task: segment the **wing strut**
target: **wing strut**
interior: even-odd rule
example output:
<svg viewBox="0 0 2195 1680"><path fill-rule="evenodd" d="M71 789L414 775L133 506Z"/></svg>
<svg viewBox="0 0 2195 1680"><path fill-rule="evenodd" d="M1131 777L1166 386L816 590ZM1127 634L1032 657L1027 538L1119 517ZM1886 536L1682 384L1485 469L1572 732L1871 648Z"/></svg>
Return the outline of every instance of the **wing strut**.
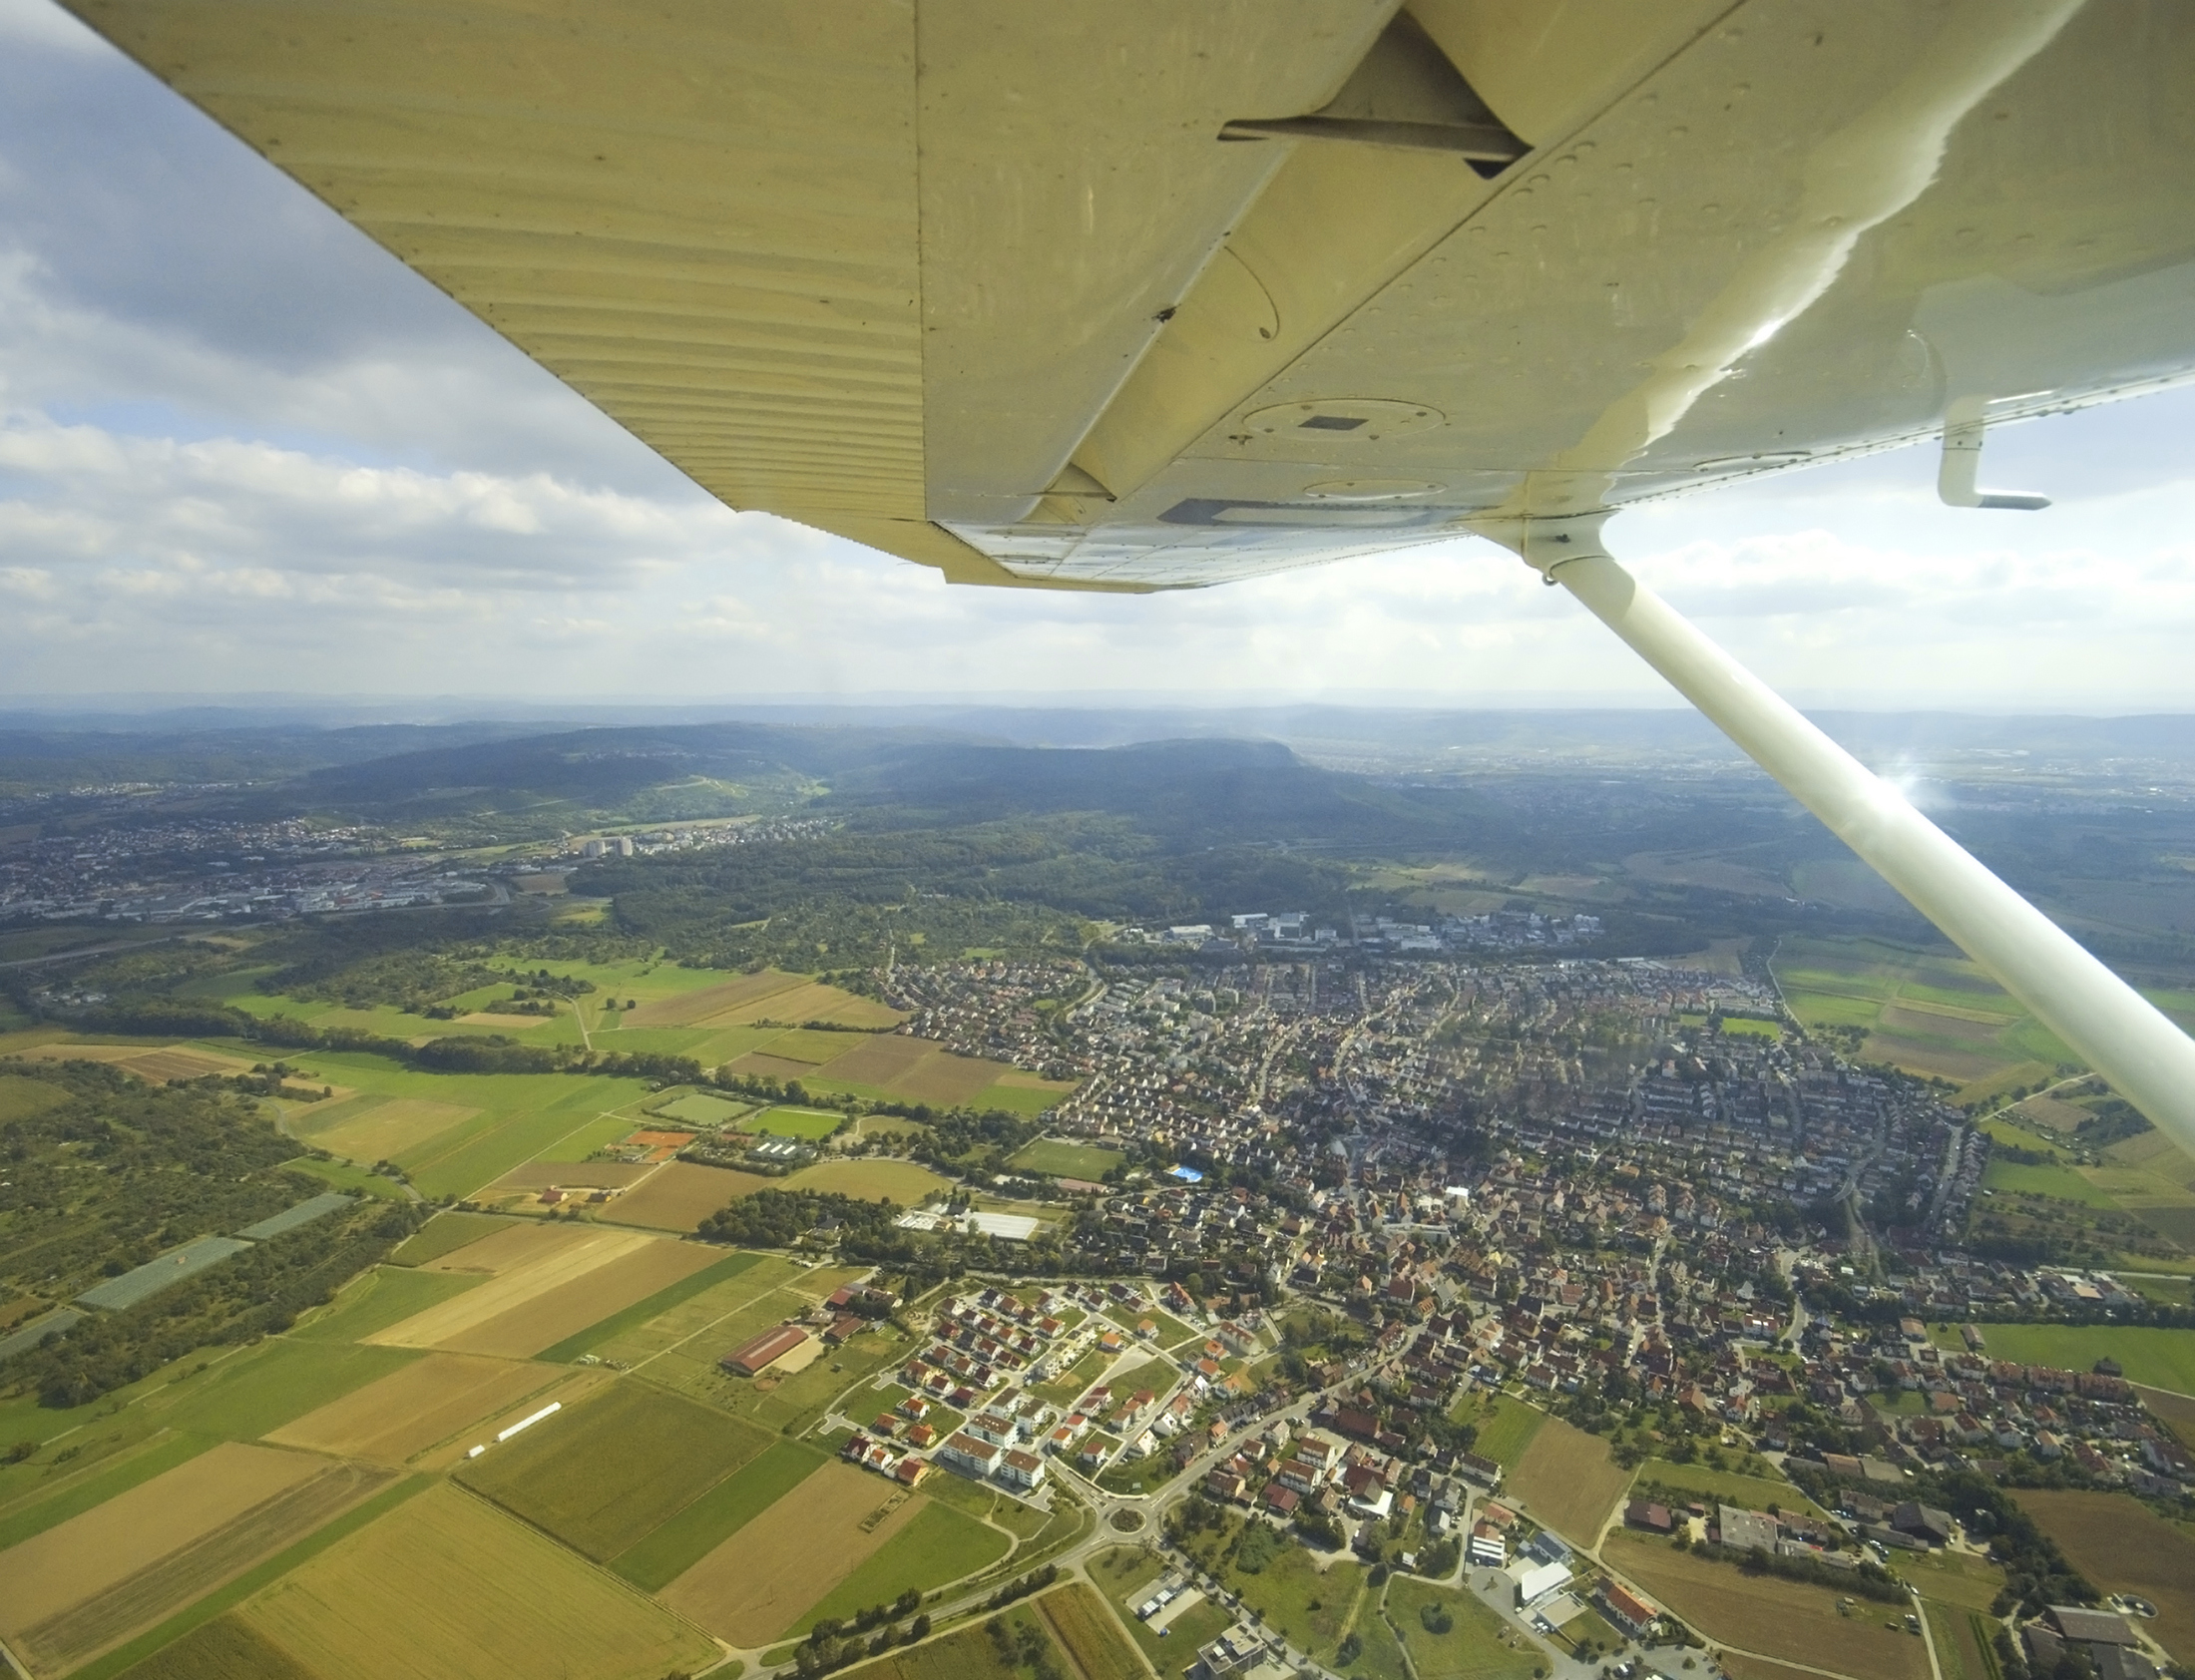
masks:
<svg viewBox="0 0 2195 1680"><path fill-rule="evenodd" d="M1564 587L1950 938L2183 1149L2195 1155L2195 1043L2118 977L1608 556L1599 537L1604 515L1507 521L1486 533L1522 555L1550 584Z"/></svg>

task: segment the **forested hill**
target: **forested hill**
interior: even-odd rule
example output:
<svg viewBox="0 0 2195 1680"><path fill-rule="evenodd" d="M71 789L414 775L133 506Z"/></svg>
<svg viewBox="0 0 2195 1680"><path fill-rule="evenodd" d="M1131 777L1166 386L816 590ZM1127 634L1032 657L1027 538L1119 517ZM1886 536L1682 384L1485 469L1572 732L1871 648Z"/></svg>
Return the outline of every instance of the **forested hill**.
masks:
<svg viewBox="0 0 2195 1680"><path fill-rule="evenodd" d="M1392 789L1357 775L1311 767L1277 741L1166 740L1090 751L949 744L901 747L841 773L823 805L848 811L862 827L884 821L896 827L921 817L948 823L979 823L1070 812L1103 813L1130 819L1142 830L1178 845L1254 842L1405 847L1434 843L1449 846L1501 823L1492 807L1475 795L1448 789Z"/></svg>

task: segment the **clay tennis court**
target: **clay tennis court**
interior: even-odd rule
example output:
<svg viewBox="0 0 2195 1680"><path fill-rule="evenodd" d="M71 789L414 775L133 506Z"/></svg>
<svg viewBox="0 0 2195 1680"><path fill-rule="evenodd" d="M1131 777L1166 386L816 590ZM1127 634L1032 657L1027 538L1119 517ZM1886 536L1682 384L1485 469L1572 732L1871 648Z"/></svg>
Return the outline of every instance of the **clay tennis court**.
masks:
<svg viewBox="0 0 2195 1680"><path fill-rule="evenodd" d="M449 1350L518 1359L528 1358L643 1300L723 1258L722 1250L642 1236L639 1246L492 1318L443 1339L438 1345Z"/></svg>
<svg viewBox="0 0 2195 1680"><path fill-rule="evenodd" d="M380 1345L429 1348L463 1346L463 1351L489 1351L473 1344L489 1323L584 1278L622 1257L659 1240L635 1232L588 1229L573 1231L569 1227L557 1234L570 1239L528 1264L495 1273L488 1282L364 1339ZM434 1266L439 1270L467 1270L450 1262L461 1260L470 1250L460 1250ZM501 1234L471 1248L504 1241Z"/></svg>
<svg viewBox="0 0 2195 1680"><path fill-rule="evenodd" d="M911 1520L928 1501L919 1493L908 1496L866 1532L861 1525L899 1492L890 1481L843 1464L824 1465L672 1582L660 1595L665 1603L732 1645L747 1648L764 1646L786 1630Z"/></svg>
<svg viewBox="0 0 2195 1680"><path fill-rule="evenodd" d="M530 1364L456 1353L434 1353L296 1420L263 1438L268 1442L396 1466L478 1422L505 1411L558 1377L556 1370Z"/></svg>
<svg viewBox="0 0 2195 1680"><path fill-rule="evenodd" d="M478 1115L478 1108L420 1098L391 1098L368 1107L352 1107L348 1113L301 1116L295 1129L311 1143L350 1159L369 1162L392 1159Z"/></svg>
<svg viewBox="0 0 2195 1680"><path fill-rule="evenodd" d="M605 1214L620 1223L668 1231L693 1232L701 1220L739 1198L772 1183L766 1176L676 1160L663 1164L636 1188L613 1200Z"/></svg>
<svg viewBox="0 0 2195 1680"><path fill-rule="evenodd" d="M802 977L766 971L680 995L647 1003L623 1016L625 1027L681 1027L714 1024L714 1019L760 1003L764 999L811 985Z"/></svg>

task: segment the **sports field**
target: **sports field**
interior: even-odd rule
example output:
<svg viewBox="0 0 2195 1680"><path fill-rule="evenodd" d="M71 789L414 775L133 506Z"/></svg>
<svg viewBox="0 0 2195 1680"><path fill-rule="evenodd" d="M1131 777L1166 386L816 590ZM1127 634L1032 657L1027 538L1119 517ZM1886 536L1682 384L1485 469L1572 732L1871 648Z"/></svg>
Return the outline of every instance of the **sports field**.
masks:
<svg viewBox="0 0 2195 1680"><path fill-rule="evenodd" d="M434 1353L285 1425L263 1438L271 1443L396 1466L486 1418L502 1412L558 1378L559 1373L534 1364L451 1353Z"/></svg>
<svg viewBox="0 0 2195 1680"><path fill-rule="evenodd" d="M1562 1420L1549 1417L1535 1433L1505 1483L1506 1489L1528 1503L1532 1515L1577 1545L1590 1548L1631 1479L1631 1473L1614 1466L1605 1439L1580 1431Z"/></svg>
<svg viewBox="0 0 2195 1680"><path fill-rule="evenodd" d="M1931 1680L1925 1642L1884 1622L1898 1622L1903 1609L1861 1598L1852 1616L1839 1615L1836 1592L1830 1588L1745 1573L1734 1565L1676 1551L1667 1542L1619 1531L1610 1534L1602 1552L1605 1560L1709 1639L1768 1657L1834 1671L1863 1680Z"/></svg>
<svg viewBox="0 0 2195 1680"><path fill-rule="evenodd" d="M774 1182L767 1176L674 1159L659 1166L637 1186L611 1201L603 1215L618 1223L688 1233L696 1230L701 1220L737 1199Z"/></svg>
<svg viewBox="0 0 2195 1680"><path fill-rule="evenodd" d="M716 1411L633 1378L625 1378L461 1467L458 1479L598 1560L608 1560L630 1549L715 1482L763 1453L771 1438Z"/></svg>
<svg viewBox="0 0 2195 1680"><path fill-rule="evenodd" d="M774 1641L929 1504L921 1493L909 1494L880 1477L835 1462L823 1465L725 1542L714 1548L662 1591L663 1601L718 1637L737 1647L758 1647Z"/></svg>
<svg viewBox="0 0 2195 1680"><path fill-rule="evenodd" d="M2134 1593L2154 1601L2159 1615L2146 1627L2180 1663L2195 1663L2195 1539L2183 1525L2167 1522L2136 1501L2121 1494L2079 1491L2021 1490L2013 1494L2018 1503L2061 1548L2073 1566L2104 1591Z"/></svg>
<svg viewBox="0 0 2195 1680"><path fill-rule="evenodd" d="M1119 1152L1077 1143L1059 1138L1039 1138L1011 1157L1008 1164L1026 1172L1097 1181L1126 1158Z"/></svg>
<svg viewBox="0 0 2195 1680"><path fill-rule="evenodd" d="M952 1182L924 1167L908 1161L854 1159L839 1161L823 1161L794 1173L781 1182L785 1189L839 1193L861 1200L889 1199L903 1206L918 1206L934 1194L950 1188Z"/></svg>
<svg viewBox="0 0 2195 1680"><path fill-rule="evenodd" d="M658 1680L668 1671L700 1669L716 1654L707 1640L637 1592L580 1561L549 1539L451 1485L441 1483L308 1561L243 1606L240 1619L317 1673L351 1680L480 1680L484 1677L583 1674L594 1680Z"/></svg>

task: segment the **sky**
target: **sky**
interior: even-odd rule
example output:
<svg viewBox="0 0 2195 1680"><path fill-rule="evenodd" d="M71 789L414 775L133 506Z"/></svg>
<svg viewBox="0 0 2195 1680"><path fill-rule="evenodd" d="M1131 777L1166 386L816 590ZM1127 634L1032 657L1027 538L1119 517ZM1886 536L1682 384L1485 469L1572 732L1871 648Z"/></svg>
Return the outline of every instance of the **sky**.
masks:
<svg viewBox="0 0 2195 1680"><path fill-rule="evenodd" d="M1206 591L1133 598L950 588L934 573L760 514L731 512L45 0L0 0L0 699L270 694L671 701L894 697L1198 701L1322 700L1409 705L1666 705L1674 696L1573 603L1493 546L1457 542ZM1916 449L1625 513L1608 527L1611 551L1800 704L2031 712L2195 711L2195 550L2186 480L2195 474L2195 390L1992 433L1985 481L2050 494L2053 508L2025 516L1945 509L1934 498L1935 455Z"/></svg>

